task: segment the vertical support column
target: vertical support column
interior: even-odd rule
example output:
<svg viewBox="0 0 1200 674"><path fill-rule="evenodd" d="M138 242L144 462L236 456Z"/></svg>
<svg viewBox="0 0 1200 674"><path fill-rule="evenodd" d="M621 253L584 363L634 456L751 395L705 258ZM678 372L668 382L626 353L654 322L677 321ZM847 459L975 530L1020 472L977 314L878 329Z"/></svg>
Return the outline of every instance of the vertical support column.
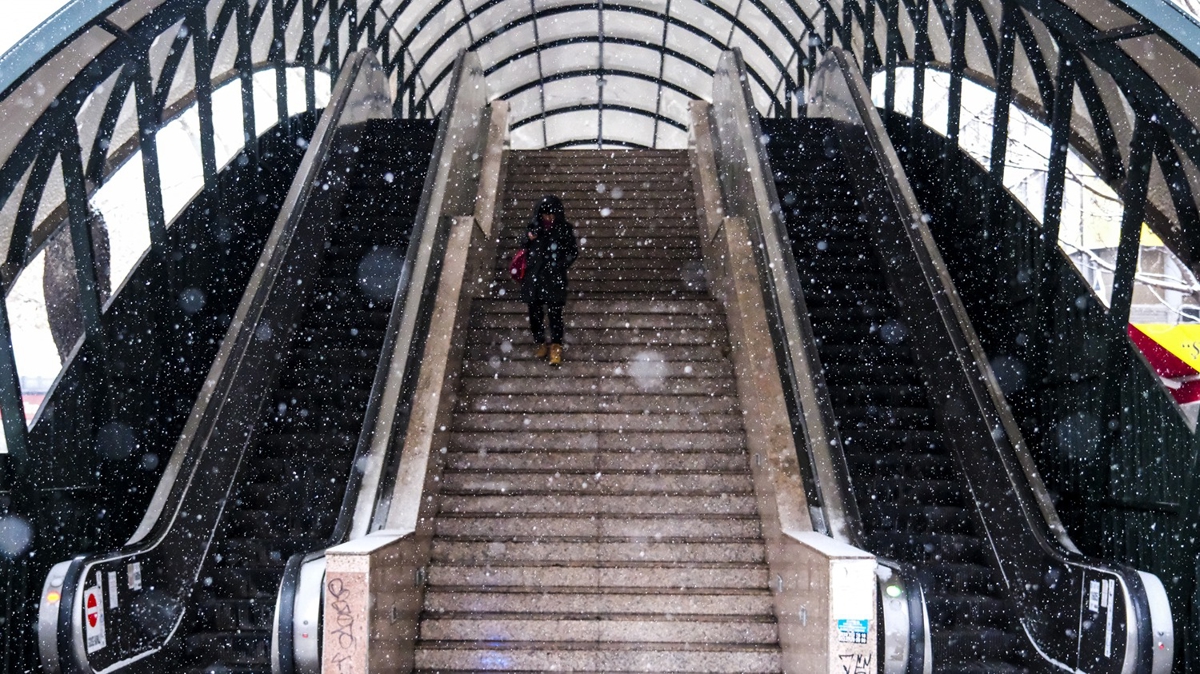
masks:
<svg viewBox="0 0 1200 674"><path fill-rule="evenodd" d="M961 109L963 76L966 64L965 47L965 36L967 27L968 13L966 0L954 0L953 13L953 28L951 38L951 51L950 78L948 94L947 129L948 151L959 143L959 131L961 120ZM955 153L947 151L946 161Z"/></svg>
<svg viewBox="0 0 1200 674"><path fill-rule="evenodd" d="M273 62L276 82L276 99L277 115L281 123L285 124L290 115L288 108L286 70L286 31L288 18L285 14L285 0L273 0L272 5L272 43L268 58Z"/></svg>
<svg viewBox="0 0 1200 674"><path fill-rule="evenodd" d="M148 55L142 55L135 78L135 93L139 130L139 144L143 166L144 182L151 247L154 254L161 256L165 250L165 215L162 201L160 168L156 140L156 135L159 124L159 112L156 105L149 65Z"/></svg>
<svg viewBox="0 0 1200 674"><path fill-rule="evenodd" d="M1074 88L1075 52L1061 43L1051 123L1051 142L1039 253L1037 259L1039 265L1037 323L1040 339L1036 351L1039 355L1037 379L1044 381L1050 376L1056 348L1054 295L1057 280L1054 274L1059 262L1058 244L1065 184Z"/></svg>
<svg viewBox="0 0 1200 674"><path fill-rule="evenodd" d="M15 464L16 472L21 475L27 466L30 458L28 438L28 428L26 423L22 396L11 336L11 327L5 302L0 301L0 419L3 425L7 449Z"/></svg>
<svg viewBox="0 0 1200 674"><path fill-rule="evenodd" d="M301 0L303 23L299 57L303 64L305 71L305 93L306 109L312 111L316 109L315 90L315 28L316 20L314 4L314 0Z"/></svg>
<svg viewBox="0 0 1200 674"><path fill-rule="evenodd" d="M327 36L329 65L335 84L340 75L340 29L342 13L339 9L337 0L328 0L329 14Z"/></svg>
<svg viewBox="0 0 1200 674"><path fill-rule="evenodd" d="M917 125L922 123L924 112L923 107L924 99L926 63L931 59L928 36L928 25L930 12L929 0L915 0L915 10L912 18L916 27L914 36L915 46L913 77L913 97L911 123Z"/></svg>
<svg viewBox="0 0 1200 674"><path fill-rule="evenodd" d="M199 123L202 166L206 191L215 196L217 184L217 170L215 154L214 124L213 120L211 71L213 59L205 9L201 4L189 11L188 22L193 44L197 108Z"/></svg>
<svg viewBox="0 0 1200 674"><path fill-rule="evenodd" d="M253 91L253 74L252 53L253 27L251 23L248 1L239 1L236 11L238 50L236 56L236 66L238 71L241 87L242 110L244 138L244 151L253 165L258 163L258 146Z"/></svg>
<svg viewBox="0 0 1200 674"><path fill-rule="evenodd" d="M87 341L93 344L102 360L104 337L101 321L101 305L97 282L93 243L90 228L91 218L77 133L73 121L68 120L63 126L62 137L61 161L72 246L82 319Z"/></svg>
<svg viewBox="0 0 1200 674"><path fill-rule="evenodd" d="M1014 12L1019 11L1009 2L1004 2L1001 24L1001 37L1000 50L993 68L996 79L996 95L993 113L993 129L991 145L989 207L994 217L997 210L996 198L1002 189L1005 170L1008 136L1009 110L1012 99L1012 86L1013 66L1016 44L1016 37Z"/></svg>
<svg viewBox="0 0 1200 674"><path fill-rule="evenodd" d="M1135 276L1140 249L1140 238L1145 212L1146 199L1154 148L1158 139L1158 125L1139 113L1132 137L1129 161L1122 196L1124 208L1108 315L1109 330L1106 342L1104 366L1102 373L1103 385L1100 410L1104 436L1103 455L1104 469L1098 471L1101 482L1090 487L1095 496L1101 498L1110 496L1115 472L1108 467L1122 451L1121 443L1123 432L1122 390L1130 352L1127 330Z"/></svg>
<svg viewBox="0 0 1200 674"><path fill-rule="evenodd" d="M1157 124L1139 116L1134 132L1129 162L1122 197L1124 207L1109 310L1109 316L1115 329L1119 328L1123 336L1128 322L1139 250L1142 225L1144 219L1148 185L1154 147L1158 139Z"/></svg>
<svg viewBox="0 0 1200 674"><path fill-rule="evenodd" d="M900 0L884 0L886 4L886 13L885 90L885 109L889 114L895 110L896 71L900 38L898 24L899 4Z"/></svg>

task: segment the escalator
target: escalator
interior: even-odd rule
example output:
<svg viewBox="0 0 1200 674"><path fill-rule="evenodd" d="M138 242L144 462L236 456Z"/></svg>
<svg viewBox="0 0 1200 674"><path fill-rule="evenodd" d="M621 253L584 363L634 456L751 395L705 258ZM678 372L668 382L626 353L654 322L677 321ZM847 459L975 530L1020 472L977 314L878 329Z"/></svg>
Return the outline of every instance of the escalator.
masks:
<svg viewBox="0 0 1200 674"><path fill-rule="evenodd" d="M740 53L728 51L716 69L711 121L726 214L755 224L749 229L773 341L814 530L875 555L878 565L879 665L885 674L1077 671L1092 674L1170 672L1173 640L1169 605L1162 582L1150 573L1084 556L1070 541L995 378L873 104L869 88L849 55L831 47L811 76L803 118L760 119L755 111Z"/></svg>
<svg viewBox="0 0 1200 674"><path fill-rule="evenodd" d="M372 54L364 49L347 62L309 145L285 202L139 529L122 548L57 563L47 576L39 609L38 638L43 668L51 673L187 671L263 673L271 671L277 595L288 559L326 547L361 484L363 443L374 431L371 400L390 371L393 324L404 308L416 244L409 247L410 235L424 237L429 198L428 174L439 139L435 121L393 119L386 78Z"/></svg>
<svg viewBox="0 0 1200 674"><path fill-rule="evenodd" d="M285 355L286 363L276 389L269 395L254 447L247 452L222 526L201 572L201 582L192 597L195 606L184 661L196 672L270 672L270 643L276 592L288 557L323 547L337 519L380 357L399 272L422 192L436 128L428 122L387 119L369 121L359 143L358 164L350 178L342 210L330 228L320 269L311 297Z"/></svg>
<svg viewBox="0 0 1200 674"><path fill-rule="evenodd" d="M860 515L864 548L911 568L925 592L933 652L939 655L935 672L1027 672L1028 653L1014 608L1003 592L998 571L990 565L973 506L965 498L962 470L945 443L916 358L905 315L884 279L884 261L863 224L868 217L853 183L853 165L839 147L833 121L813 118L802 122L763 120L763 130L770 138L770 159L798 273Z"/></svg>

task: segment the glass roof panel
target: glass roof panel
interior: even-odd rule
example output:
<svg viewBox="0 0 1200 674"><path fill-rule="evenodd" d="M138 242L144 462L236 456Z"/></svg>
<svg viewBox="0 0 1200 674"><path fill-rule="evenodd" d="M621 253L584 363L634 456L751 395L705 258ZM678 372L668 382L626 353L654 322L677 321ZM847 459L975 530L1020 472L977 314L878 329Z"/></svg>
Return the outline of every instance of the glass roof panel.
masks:
<svg viewBox="0 0 1200 674"><path fill-rule="evenodd" d="M77 38L67 47L56 54L32 76L24 80L11 94L0 101L0 119L5 120L4 133L0 134L0 162L6 161L15 147L35 121L49 106L52 101L87 63L115 40L112 35L98 28L91 28Z"/></svg>
<svg viewBox="0 0 1200 674"><path fill-rule="evenodd" d="M156 89L159 87L163 69L168 56L172 54L174 41L179 34L184 21L180 20L155 38L150 49L150 65L152 80Z"/></svg>
<svg viewBox="0 0 1200 674"><path fill-rule="evenodd" d="M547 125L546 134L546 142L549 147L570 142L594 142L597 137L599 129L599 119L597 110L577 111L555 115ZM615 131L615 128L610 127L610 132Z"/></svg>
<svg viewBox="0 0 1200 674"><path fill-rule="evenodd" d="M711 101L712 81L711 75L706 73L693 65L682 61L672 56L667 56L664 61L663 71L665 80L676 84L687 91L692 92L699 98Z"/></svg>
<svg viewBox="0 0 1200 674"><path fill-rule="evenodd" d="M704 4L688 1L672 2L671 17L695 29L696 33L712 36L718 43L723 44L728 38L732 25L729 20ZM674 33L672 37L678 37ZM682 30L678 32L686 32Z"/></svg>
<svg viewBox="0 0 1200 674"><path fill-rule="evenodd" d="M1156 35L1118 41L1118 46L1125 52L1137 60L1141 67L1155 79L1165 92L1182 110L1194 126L1200 123L1200 89L1197 85L1200 81L1200 66L1185 57L1173 48L1162 38Z"/></svg>
<svg viewBox="0 0 1200 674"><path fill-rule="evenodd" d="M622 71L640 73L652 78L657 78L660 67L660 52L652 46L640 46L617 44L605 44L603 66L607 69L613 69Z"/></svg>
<svg viewBox="0 0 1200 674"><path fill-rule="evenodd" d="M267 5L255 30L251 51L253 63L259 64L267 61L273 38L273 29L272 14L274 10L272 4L275 0L267 0Z"/></svg>
<svg viewBox="0 0 1200 674"><path fill-rule="evenodd" d="M195 66L194 41L189 41L174 75L171 81L170 91L167 101L167 109L169 110L180 101L193 96L195 89Z"/></svg>
<svg viewBox="0 0 1200 674"><path fill-rule="evenodd" d="M532 48L535 43L534 29L532 23L525 23L520 25L516 25L502 33L498 33L494 38L481 44L476 51L485 68L493 67L502 60L510 57L526 49Z"/></svg>
<svg viewBox="0 0 1200 674"><path fill-rule="evenodd" d="M643 115L607 108L603 111L604 125L604 136L606 140L631 143L642 146L653 146L653 138L654 124L652 119Z"/></svg>
<svg viewBox="0 0 1200 674"><path fill-rule="evenodd" d="M1137 23L1131 16L1105 0L1063 0L1063 4L1070 8L1098 29L1105 31L1132 25Z"/></svg>
<svg viewBox="0 0 1200 674"><path fill-rule="evenodd" d="M589 105L594 106L600 101L600 91L595 76L581 76L546 83L544 87L544 98L546 109L549 112L564 108L582 105Z"/></svg>

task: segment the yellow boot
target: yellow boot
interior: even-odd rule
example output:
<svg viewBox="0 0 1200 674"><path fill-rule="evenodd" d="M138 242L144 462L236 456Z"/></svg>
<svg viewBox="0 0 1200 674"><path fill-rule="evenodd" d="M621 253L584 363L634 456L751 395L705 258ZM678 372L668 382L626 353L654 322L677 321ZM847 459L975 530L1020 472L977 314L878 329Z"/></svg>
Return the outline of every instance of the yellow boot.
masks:
<svg viewBox="0 0 1200 674"><path fill-rule="evenodd" d="M542 343L537 346L535 353L535 357L539 359L545 359L550 352L550 348L546 343Z"/></svg>
<svg viewBox="0 0 1200 674"><path fill-rule="evenodd" d="M562 355L562 344L552 344L549 349L549 364L553 366L560 366L563 360Z"/></svg>

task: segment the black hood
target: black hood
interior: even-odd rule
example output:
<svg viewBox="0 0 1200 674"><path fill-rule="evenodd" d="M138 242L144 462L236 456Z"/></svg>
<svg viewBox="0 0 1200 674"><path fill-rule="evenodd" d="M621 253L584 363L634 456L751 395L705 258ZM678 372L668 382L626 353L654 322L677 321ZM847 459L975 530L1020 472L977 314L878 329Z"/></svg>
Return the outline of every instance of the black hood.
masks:
<svg viewBox="0 0 1200 674"><path fill-rule="evenodd" d="M558 196L552 195L544 195L535 206L531 220L531 224L536 224L540 219L540 215L544 213L550 213L554 215L556 224L562 224L565 220L565 209L562 201Z"/></svg>

